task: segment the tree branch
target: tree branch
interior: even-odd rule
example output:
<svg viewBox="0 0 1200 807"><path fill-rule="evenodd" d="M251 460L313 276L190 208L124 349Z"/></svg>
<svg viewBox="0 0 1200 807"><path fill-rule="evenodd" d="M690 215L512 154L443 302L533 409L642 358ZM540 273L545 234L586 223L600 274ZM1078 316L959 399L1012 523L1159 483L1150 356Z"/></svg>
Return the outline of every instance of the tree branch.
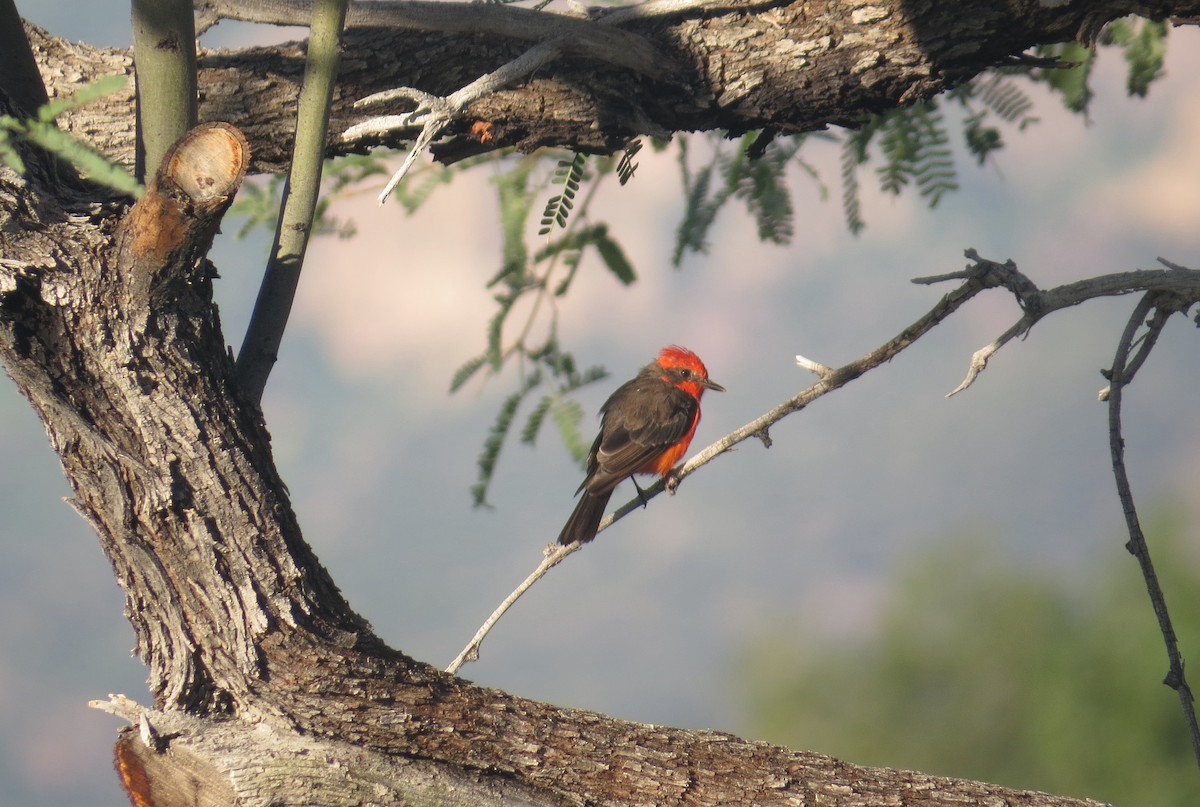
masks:
<svg viewBox="0 0 1200 807"><path fill-rule="evenodd" d="M297 289L307 246L312 230L320 187L331 101L338 71L339 49L348 0L318 0L311 19L311 30L303 88L300 96L293 157L283 189L282 205L271 253L252 315L237 360L238 379L249 399L258 404L275 362Z"/></svg>
<svg viewBox="0 0 1200 807"><path fill-rule="evenodd" d="M470 108L470 118L451 124L434 154L445 162L490 149L554 146L612 154L636 134L723 130L735 133L766 127L785 135L858 122L864 114L928 98L995 65L1007 63L1033 45L1077 39L1108 20L1133 12L1155 17L1200 12L1200 0L1140 2L1125 0L1052 6L1033 0L1017 0L999 7L987 0L970 0L936 8L887 0L866 16L854 3L796 4L768 8L747 6L737 13L687 11L667 18L629 21L629 30L558 16L526 39L466 32L486 31L491 14L505 19L517 9L506 6L431 3L442 15L454 15L460 33L363 28L346 31L344 48L356 56L343 62L330 128L339 133L368 117L352 101L392 87L411 87L442 98L518 57L531 41L546 41L569 27L621 38L605 42L602 52L622 51L632 41L650 44L666 63L679 65L683 75L678 80L654 80L602 62L563 58L537 71L536 77L478 100ZM201 58L201 120L228 120L245 133L253 149L252 171L280 171L289 163L302 49L290 44L238 52L205 52ZM29 28L54 93L67 92L65 84L127 69L127 54L68 45ZM66 121L67 125L111 156L132 163L132 139L128 124L128 97L115 96ZM381 135L376 141L326 142L329 155L399 142ZM474 120L491 123L486 145L470 132Z"/></svg>
<svg viewBox="0 0 1200 807"><path fill-rule="evenodd" d="M1198 300L1160 292L1148 292L1142 297L1131 316L1120 339L1111 369L1107 374L1111 383L1101 398L1107 398L1109 406L1109 439L1113 470L1119 497L1129 536L1126 548L1138 561L1165 646L1169 668L1163 683L1177 692L1196 760L1200 766L1200 725L1197 720L1193 695L1185 677L1184 664L1163 591L1159 582L1135 505L1124 459L1124 439L1122 435L1121 414L1124 387L1128 385L1152 349L1168 318L1175 313L1185 311ZM1141 338L1137 353L1130 359L1138 331L1144 323L1148 328ZM1152 311L1154 316L1147 322L1147 317Z"/></svg>
<svg viewBox="0 0 1200 807"><path fill-rule="evenodd" d="M11 100L15 112L24 117L31 117L39 107L47 103L48 99L45 86L39 73L36 61L13 0L0 0L0 90L7 94Z"/></svg>
<svg viewBox="0 0 1200 807"><path fill-rule="evenodd" d="M135 55L138 143L134 177L142 184L155 175L164 155L183 135L197 125L197 64L193 12L190 0L132 0L134 54Z"/></svg>
<svg viewBox="0 0 1200 807"><path fill-rule="evenodd" d="M672 493L687 476L750 437L758 437L770 448L769 427L896 356L982 290L997 287L1008 288L1026 313L993 344L975 353L967 379L946 397L965 389L986 366L987 359L1015 335L1025 332L1048 313L1096 298L1152 290L1157 296L1168 295L1176 306L1200 302L1200 273L1170 264L1171 270L1136 271L1102 276L1042 291L1009 261L1003 264L981 258L973 248L964 253L974 263L959 272L936 276L916 278L912 282L925 285L948 280L965 280L962 286L944 297L936 306L894 338L855 361L834 370L802 356L795 357L799 366L818 375L821 380L753 421L719 439L694 456L664 480L660 479L601 521L598 533L666 490ZM505 612L541 577L581 546L560 547L552 544L546 547L543 560L525 580L501 602L446 670L455 673L464 663L478 660L481 643ZM1182 665L1177 679L1182 680Z"/></svg>

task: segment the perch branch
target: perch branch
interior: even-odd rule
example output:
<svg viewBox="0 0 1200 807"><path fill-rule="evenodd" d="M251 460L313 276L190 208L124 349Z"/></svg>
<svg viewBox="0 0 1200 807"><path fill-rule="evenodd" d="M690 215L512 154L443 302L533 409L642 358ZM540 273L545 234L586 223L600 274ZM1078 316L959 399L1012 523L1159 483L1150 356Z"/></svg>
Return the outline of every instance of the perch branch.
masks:
<svg viewBox="0 0 1200 807"><path fill-rule="evenodd" d="M1124 459L1124 442L1121 423L1122 393L1153 348L1162 329L1171 314L1185 310L1195 301L1163 293L1149 292L1142 297L1130 318L1120 339L1111 369L1108 374L1110 382L1106 395L1109 405L1109 438L1114 476L1129 536L1126 548L1138 561L1165 645L1169 668L1163 683L1175 690L1179 698L1195 756L1200 765L1200 725L1197 720L1192 692L1186 680L1183 660L1163 592L1158 579L1136 509ZM1139 339L1135 338L1144 322L1147 330ZM1130 359L1134 344L1138 342L1138 352Z"/></svg>
<svg viewBox="0 0 1200 807"><path fill-rule="evenodd" d="M768 443L767 434L770 426L820 397L841 387L879 365L889 361L986 287L981 281L981 275L969 276L959 288L943 297L933 309L888 342L855 361L836 369L831 369L810 360L797 357L798 364L820 376L819 381L756 419L716 441L695 455L667 477L642 490L642 495L625 503L601 522L598 533L666 490L672 492L689 475L748 438L757 437ZM572 545L565 547L547 546L542 563L501 604L488 618L468 644L446 670L455 673L464 662L478 660L479 646L502 615L539 579L550 569L583 545Z"/></svg>
<svg viewBox="0 0 1200 807"><path fill-rule="evenodd" d="M752 436L770 447L770 426L882 364L888 362L981 291L1001 286L1010 290L1026 313L1007 333L1021 333L1048 312L1079 304L1094 297L1118 295L1140 291L1154 291L1167 297L1176 307L1200 300L1200 273L1159 260L1171 268L1166 271L1148 270L1111 274L1041 292L1011 261L1002 264L982 258L972 248L964 253L973 263L961 271L940 276L917 278L912 282L926 285L947 280L964 280L960 286L943 297L930 311L880 347L842 367L830 368L804 356L796 356L798 366L818 376L818 382L702 450L669 475L650 486L602 520L598 533L666 490L671 493L687 476ZM446 671L455 673L467 661L477 661L481 644L497 621L538 579L581 546L546 547L542 562L493 612ZM1003 336L997 340L1001 345L1008 340Z"/></svg>

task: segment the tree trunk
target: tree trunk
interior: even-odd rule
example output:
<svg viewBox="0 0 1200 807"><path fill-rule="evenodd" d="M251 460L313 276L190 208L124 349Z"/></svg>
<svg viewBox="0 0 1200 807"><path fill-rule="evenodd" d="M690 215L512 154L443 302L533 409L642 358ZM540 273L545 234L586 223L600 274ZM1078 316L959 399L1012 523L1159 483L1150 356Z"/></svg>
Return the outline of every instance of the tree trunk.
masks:
<svg viewBox="0 0 1200 807"><path fill-rule="evenodd" d="M520 699L449 676L385 646L346 602L303 540L259 410L240 395L211 296L212 269L205 257L218 223L247 170L277 170L286 163L300 66L300 45L202 56L201 119L234 123L200 126L178 143L137 205L63 178L54 163L30 152L25 177L0 167L0 361L42 418L75 493L75 507L93 524L123 590L155 701L153 710L118 700L108 707L134 724L118 740L118 771L139 804L832 804L1079 804L1083 802L906 772L865 768L716 733L665 729ZM484 147L560 145L611 152L632 135L698 129L807 131L933 95L1038 43L1093 36L1102 22L1126 12L1196 14L1200 3L895 2L800 3L725 15L686 15L632 25L670 64L668 79L654 80L620 69L569 59L531 81L479 101L441 150L448 159ZM347 40L334 132L363 117L350 102L389 86L413 85L430 92L447 93L521 52L522 43L491 36L362 30ZM129 70L128 54L71 45L28 29L52 98L102 74ZM134 126L128 94L71 115L68 127L131 164ZM474 119L493 123L491 143L470 140ZM13 92L0 81L0 112L12 112ZM375 144L330 142L331 153Z"/></svg>

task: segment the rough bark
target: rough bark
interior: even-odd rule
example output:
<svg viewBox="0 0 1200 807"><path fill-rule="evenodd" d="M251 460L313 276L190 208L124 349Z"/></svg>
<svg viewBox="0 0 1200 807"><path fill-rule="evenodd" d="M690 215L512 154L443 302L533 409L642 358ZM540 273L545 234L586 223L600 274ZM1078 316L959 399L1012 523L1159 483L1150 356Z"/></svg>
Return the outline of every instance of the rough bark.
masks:
<svg viewBox="0 0 1200 807"><path fill-rule="evenodd" d="M928 0L822 0L735 13L639 21L625 27L646 37L673 77L656 80L594 60L569 59L540 72L530 81L477 102L434 151L445 160L512 145L527 151L546 145L612 153L634 135L721 130L735 134L764 127L788 134L853 123L865 115L928 98L993 66L1010 63L1032 45L1094 38L1104 22L1133 12L1159 18L1200 14L1198 0L1143 2L1116 0L1063 4L1034 0L935 2ZM372 141L340 142L337 135L369 114L350 107L356 99L402 85L444 96L520 54L527 43L487 35L359 28L348 31L331 120L330 155L380 145ZM201 120L224 120L242 129L253 149L252 173L285 168L303 65L303 43L233 52L203 51L200 58ZM132 70L128 52L73 45L30 31L52 96L70 91L79 80ZM68 126L116 158L133 164L132 90L70 117ZM483 145L470 135L472 123L491 122L491 140Z"/></svg>
<svg viewBox="0 0 1200 807"><path fill-rule="evenodd" d="M202 56L202 120L228 120L246 133L255 158L235 129L218 125L195 129L173 150L146 196L136 205L60 179L52 162L29 155L26 177L0 167L0 361L42 418L74 490L76 507L94 525L123 590L156 703L148 712L124 703L110 707L141 726L118 742L118 769L129 790L151 804L760 804L1084 804L1077 801L900 771L872 769L723 735L636 724L520 699L449 676L383 645L347 604L303 540L259 410L240 395L211 296L211 269L205 257L219 219L247 170L276 170L285 164L302 61L295 46ZM910 2L809 2L749 13L675 19L634 25L677 68L680 79L664 82L573 60L475 106L470 115L493 123L493 147L555 145L611 151L630 135L700 129L805 131L928 96L1039 43L1093 35L1100 22L1126 12L1192 14L1200 3L1076 3L1054 8L1038 2ZM495 37L368 30L350 35L334 117L343 126L361 117L348 103L375 90L405 84L441 94L518 54L522 45ZM130 68L127 54L65 43L29 29L51 95L63 94L89 78ZM134 125L130 95L76 112L68 125L112 154L132 162ZM444 153L484 147L460 133Z"/></svg>

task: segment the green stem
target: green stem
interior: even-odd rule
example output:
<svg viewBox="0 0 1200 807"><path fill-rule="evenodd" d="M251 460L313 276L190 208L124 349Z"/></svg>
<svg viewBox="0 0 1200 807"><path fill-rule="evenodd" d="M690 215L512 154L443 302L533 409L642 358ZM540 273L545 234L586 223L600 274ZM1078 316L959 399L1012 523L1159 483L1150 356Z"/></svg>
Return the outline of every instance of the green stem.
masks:
<svg viewBox="0 0 1200 807"><path fill-rule="evenodd" d="M197 124L197 67L192 0L132 0L134 55L136 71L138 135L135 162L135 177L144 184L156 174L163 156L172 145Z"/></svg>
<svg viewBox="0 0 1200 807"><path fill-rule="evenodd" d="M315 214L321 177L332 95L336 80L340 39L349 0L317 0L313 8L306 68L298 105L296 134L292 161L283 192L282 208L271 253L253 313L237 361L238 378L246 395L256 402L260 400L268 378L275 362L293 302Z"/></svg>

